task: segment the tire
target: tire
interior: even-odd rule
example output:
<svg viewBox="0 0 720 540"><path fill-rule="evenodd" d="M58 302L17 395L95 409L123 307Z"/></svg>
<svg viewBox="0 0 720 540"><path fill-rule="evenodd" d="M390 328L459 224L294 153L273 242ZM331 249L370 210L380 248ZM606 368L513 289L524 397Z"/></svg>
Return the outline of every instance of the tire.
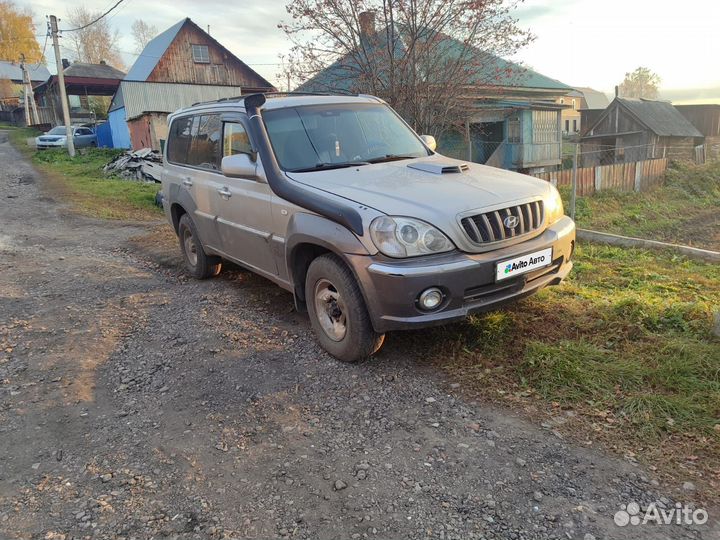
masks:
<svg viewBox="0 0 720 540"><path fill-rule="evenodd" d="M308 312L313 330L322 347L333 356L343 362L356 362L371 356L381 348L385 335L374 332L366 306L358 285L350 269L334 254L325 254L313 260L308 270L305 285L305 295Z"/></svg>
<svg viewBox="0 0 720 540"><path fill-rule="evenodd" d="M188 214L183 214L180 219L178 227L178 234L179 242L187 270L195 279L204 279L218 275L220 273L222 264L220 257L207 255L200 240L194 223Z"/></svg>

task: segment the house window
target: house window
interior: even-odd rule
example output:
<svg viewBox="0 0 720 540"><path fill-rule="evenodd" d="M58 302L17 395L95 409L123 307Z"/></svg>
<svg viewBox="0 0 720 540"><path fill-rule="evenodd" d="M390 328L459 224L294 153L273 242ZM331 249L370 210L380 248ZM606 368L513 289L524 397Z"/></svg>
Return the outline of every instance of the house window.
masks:
<svg viewBox="0 0 720 540"><path fill-rule="evenodd" d="M532 144L538 144L557 143L560 139L559 111L553 111L533 110L532 113Z"/></svg>
<svg viewBox="0 0 720 540"><path fill-rule="evenodd" d="M576 100L574 99L572 99L572 109L575 110L576 108Z"/></svg>
<svg viewBox="0 0 720 540"><path fill-rule="evenodd" d="M196 63L210 63L209 50L208 45L202 45L192 44L192 51L193 61Z"/></svg>
<svg viewBox="0 0 720 540"><path fill-rule="evenodd" d="M560 98L559 102L560 104L564 104L564 98Z"/></svg>
<svg viewBox="0 0 720 540"><path fill-rule="evenodd" d="M569 125L570 121L569 120L565 120L565 132L568 133L569 131Z"/></svg>
<svg viewBox="0 0 720 540"><path fill-rule="evenodd" d="M577 124L577 120L575 118L573 121L573 132L577 132L578 130Z"/></svg>
<svg viewBox="0 0 720 540"><path fill-rule="evenodd" d="M507 139L509 143L520 143L522 138L520 118L518 117L511 117L508 121L508 137Z"/></svg>

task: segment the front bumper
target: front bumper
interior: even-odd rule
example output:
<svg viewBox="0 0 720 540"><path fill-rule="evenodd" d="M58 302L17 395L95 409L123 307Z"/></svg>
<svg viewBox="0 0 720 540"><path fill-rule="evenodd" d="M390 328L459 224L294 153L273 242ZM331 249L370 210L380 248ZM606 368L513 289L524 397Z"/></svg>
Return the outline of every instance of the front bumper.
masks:
<svg viewBox="0 0 720 540"><path fill-rule="evenodd" d="M462 319L470 313L489 310L505 302L518 299L531 294L546 286L559 284L573 268L570 259L575 247L575 224L570 218L564 217L533 239L511 246L480 254L452 253L448 255L399 260L377 256L345 255L360 283L374 328L378 332L426 327ZM548 266L506 280L496 281L496 263L544 249L552 247L552 263ZM428 287L439 287L446 296L440 309L430 313L421 310L416 304L419 294Z"/></svg>
<svg viewBox="0 0 720 540"><path fill-rule="evenodd" d="M36 149L40 150L45 149L49 149L66 148L67 144L66 142L42 141L36 141Z"/></svg>

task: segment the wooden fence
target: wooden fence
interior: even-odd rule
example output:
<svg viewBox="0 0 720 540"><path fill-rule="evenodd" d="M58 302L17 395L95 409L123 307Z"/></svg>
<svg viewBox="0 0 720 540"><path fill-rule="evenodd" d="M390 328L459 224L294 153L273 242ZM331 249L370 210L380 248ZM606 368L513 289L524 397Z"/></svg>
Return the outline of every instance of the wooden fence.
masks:
<svg viewBox="0 0 720 540"><path fill-rule="evenodd" d="M631 162L577 169L577 196L587 196L604 189L614 189L622 191L644 191L658 185L662 182L668 163L668 158L662 158L635 162ZM573 169L568 169L554 172L535 174L536 177L549 181L557 186L572 186Z"/></svg>

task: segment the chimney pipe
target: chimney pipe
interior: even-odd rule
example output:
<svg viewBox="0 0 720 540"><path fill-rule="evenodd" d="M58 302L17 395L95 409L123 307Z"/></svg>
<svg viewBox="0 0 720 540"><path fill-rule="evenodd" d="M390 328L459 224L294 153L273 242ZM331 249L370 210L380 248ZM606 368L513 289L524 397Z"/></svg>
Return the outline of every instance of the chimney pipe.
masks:
<svg viewBox="0 0 720 540"><path fill-rule="evenodd" d="M366 12L361 12L358 16L360 31L361 36L369 36L374 35L376 31L375 26L375 13L371 11L364 11Z"/></svg>
<svg viewBox="0 0 720 540"><path fill-rule="evenodd" d="M619 97L619 87L617 84L615 87L615 96L616 98Z"/></svg>

